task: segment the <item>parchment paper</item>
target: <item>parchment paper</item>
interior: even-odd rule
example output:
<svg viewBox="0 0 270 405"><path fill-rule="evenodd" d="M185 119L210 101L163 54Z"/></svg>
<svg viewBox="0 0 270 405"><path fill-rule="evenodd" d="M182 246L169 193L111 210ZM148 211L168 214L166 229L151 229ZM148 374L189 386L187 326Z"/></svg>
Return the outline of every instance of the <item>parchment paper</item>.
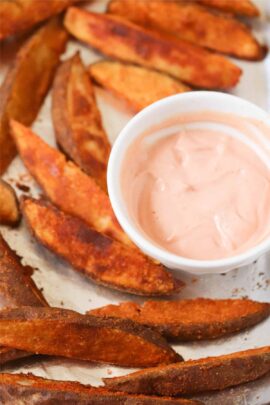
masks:
<svg viewBox="0 0 270 405"><path fill-rule="evenodd" d="M36 270L33 277L38 287L42 289L45 297L52 306L68 308L83 313L87 310L111 303L117 303L132 299L138 302L143 300L130 295L118 293L102 287L98 287L41 247L30 237L23 222L18 230L1 227L1 232L10 245L24 258L23 262L33 266ZM202 297L225 298L248 297L255 300L270 302L270 254L267 254L251 265L232 271L225 275L210 275L195 277L186 273L178 274L188 284L178 297L185 298ZM20 362L12 366L2 367L2 370L14 372L32 372L37 375L54 379L73 380L100 386L102 377L122 375L134 370L107 366L98 366L83 362L47 358L38 356ZM200 343L186 343L175 345L174 349L182 354L185 359L194 359L211 355L219 355L270 344L270 318L250 330L228 338ZM241 82L233 92L235 94L251 101L270 112L270 55L265 61L257 63L234 61L245 70ZM261 405L270 403L270 374L261 380L218 393L199 396L208 405L232 405ZM132 116L126 105L102 89L96 88L96 93L104 124L112 143L122 128ZM29 185L32 195L37 196L40 191L17 156L4 176L20 195L21 191L16 186L17 182ZM51 145L55 145L51 116L51 98L49 94L33 127L36 132ZM268 0L258 0L257 2L265 16L254 24L257 36L270 44L270 29L269 24L270 8ZM84 62L88 64L102 58L100 54L74 40L71 40L63 59L70 57L79 49ZM0 71L1 82L19 44L15 42L12 46L2 48ZM103 11L107 1L97 0L84 7L97 11Z"/></svg>

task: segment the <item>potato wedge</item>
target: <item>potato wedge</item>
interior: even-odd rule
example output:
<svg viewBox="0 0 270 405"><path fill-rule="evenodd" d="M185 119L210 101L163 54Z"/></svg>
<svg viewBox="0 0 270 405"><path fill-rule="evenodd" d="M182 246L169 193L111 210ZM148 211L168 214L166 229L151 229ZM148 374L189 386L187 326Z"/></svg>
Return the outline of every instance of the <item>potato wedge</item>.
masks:
<svg viewBox="0 0 270 405"><path fill-rule="evenodd" d="M260 45L248 27L235 18L218 14L198 4L184 1L166 1L154 0L149 1L141 0L112 0L109 4L108 11L113 14L123 17L146 28L150 28L162 31L206 48L243 59L254 60L260 60L265 56L266 48Z"/></svg>
<svg viewBox="0 0 270 405"><path fill-rule="evenodd" d="M114 61L101 61L89 66L89 72L92 77L97 83L111 91L117 96L125 100L130 107L135 111L139 111L154 102L171 95L188 91L191 89L184 84L165 74L142 67L122 63Z"/></svg>
<svg viewBox="0 0 270 405"><path fill-rule="evenodd" d="M14 118L27 125L31 124L35 118L52 81L55 70L59 62L59 58L65 47L67 39L67 34L63 28L60 20L55 18L40 29L25 43L19 51L12 66L9 71L0 89L0 174L3 173L16 154L16 150L15 145L9 133L9 119Z"/></svg>
<svg viewBox="0 0 270 405"><path fill-rule="evenodd" d="M171 295L184 285L179 281L174 279L162 265L156 264L149 259L137 250L131 249L93 230L78 218L65 214L46 202L25 197L22 201L22 210L28 225L30 229L39 242L54 253L67 261L76 269L84 274L95 282L114 289L141 295Z"/></svg>
<svg viewBox="0 0 270 405"><path fill-rule="evenodd" d="M108 196L96 183L94 179L84 173L81 169L71 162L66 160L65 156L57 150L51 147L29 129L25 127L17 122L11 122L11 131L20 155L26 167L36 180L50 200L63 211L80 218L93 228L129 246L134 246L122 229L118 223L112 209Z"/></svg>
<svg viewBox="0 0 270 405"><path fill-rule="evenodd" d="M260 12L256 5L251 1L249 0L194 0L197 2L206 6L212 7L218 10L231 13L237 15L249 17L258 17L260 14Z"/></svg>
<svg viewBox="0 0 270 405"><path fill-rule="evenodd" d="M31 28L40 22L59 13L71 5L79 1L84 1L82 0L51 0L47 1L27 0L1 0L0 5L0 40L12 35L15 35Z"/></svg>
<svg viewBox="0 0 270 405"><path fill-rule="evenodd" d="M73 311L55 308L44 308L23 307L15 309L0 310L0 344L36 353L70 358L100 363L107 363L130 367L145 367L160 364L168 364L172 362L181 361L182 357L174 351L158 333L130 321L120 320L110 320L102 319L88 315L82 315Z"/></svg>
<svg viewBox="0 0 270 405"><path fill-rule="evenodd" d="M89 385L83 385L77 382L52 380L46 379L29 374L16 374L0 373L0 396L2 401L2 405L12 405L20 405L24 404L33 405L49 404L66 405L110 405L114 404L121 405L133 405L137 404L144 405L202 405L200 401L177 398L136 395L128 395L130 394L112 392L106 389L102 388L93 387Z"/></svg>
<svg viewBox="0 0 270 405"><path fill-rule="evenodd" d="M223 389L258 379L270 371L270 346L215 357L210 357L197 360L191 360L167 366L163 366L140 371L121 377L103 379L107 388L112 390L133 393L163 395L176 396Z"/></svg>
<svg viewBox="0 0 270 405"><path fill-rule="evenodd" d="M196 46L187 41L178 39L176 40L136 25L118 16L92 13L72 7L67 10L64 23L69 32L76 37L109 56L162 71L196 87L222 89L230 88L236 85L241 74L241 69L222 56L211 53L206 50Z"/></svg>
<svg viewBox="0 0 270 405"><path fill-rule="evenodd" d="M107 164L111 147L102 124L101 116L96 103L93 86L90 78L82 62L78 53L70 59L62 63L55 77L53 88L52 114L57 142L69 157L74 161L88 174L93 177L104 191L107 191L107 183L106 179L107 171Z"/></svg>
<svg viewBox="0 0 270 405"><path fill-rule="evenodd" d="M20 261L19 257L12 251L0 234L0 308L2 309L19 307L20 306L46 306L48 305L41 293L34 283L30 276L29 267L23 266ZM15 349L0 346L0 365L13 360L30 355L29 353Z"/></svg>
<svg viewBox="0 0 270 405"><path fill-rule="evenodd" d="M0 224L11 225L15 225L19 222L20 218L20 214L17 197L15 192L13 188L6 182L0 178Z"/></svg>
<svg viewBox="0 0 270 405"><path fill-rule="evenodd" d="M125 302L118 305L109 305L89 311L88 314L109 318L113 318L130 319L143 325L152 328L168 339L184 341L188 341L219 338L232 333L238 332L255 325L265 319L270 315L270 304L252 301L251 300L231 299L217 300L199 298L191 300L167 301L146 301L142 306L133 302Z"/></svg>

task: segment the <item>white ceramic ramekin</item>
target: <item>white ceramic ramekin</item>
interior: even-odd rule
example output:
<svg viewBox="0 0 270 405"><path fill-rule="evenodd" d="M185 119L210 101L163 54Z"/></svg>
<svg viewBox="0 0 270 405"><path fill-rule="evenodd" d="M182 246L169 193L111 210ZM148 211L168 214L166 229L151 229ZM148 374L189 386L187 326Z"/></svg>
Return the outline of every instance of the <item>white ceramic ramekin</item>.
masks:
<svg viewBox="0 0 270 405"><path fill-rule="evenodd" d="M182 257L171 253L156 244L149 238L142 231L130 216L123 197L121 189L120 178L122 162L128 147L134 140L138 136L148 129L180 114L192 112L209 111L231 113L251 119L259 120L270 127L270 118L268 114L258 107L249 102L237 97L223 93L203 91L196 91L188 93L180 94L163 99L147 107L131 119L121 132L113 146L108 165L108 189L112 207L119 222L132 241L147 255L159 261L169 268L174 269L181 269L195 274L214 273L221 273L248 264L255 260L261 255L270 249L270 237L260 243L252 248L236 256L217 260L195 260ZM270 140L258 133L261 143L259 153L263 159L270 166Z"/></svg>

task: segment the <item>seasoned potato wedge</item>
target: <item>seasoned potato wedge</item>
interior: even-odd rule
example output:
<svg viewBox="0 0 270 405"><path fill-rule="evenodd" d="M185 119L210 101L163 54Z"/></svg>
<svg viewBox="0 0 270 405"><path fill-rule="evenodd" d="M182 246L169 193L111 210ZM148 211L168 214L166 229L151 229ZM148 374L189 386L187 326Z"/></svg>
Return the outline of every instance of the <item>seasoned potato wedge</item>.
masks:
<svg viewBox="0 0 270 405"><path fill-rule="evenodd" d="M104 129L102 125L101 116L96 103L93 86L90 78L80 58L78 53L74 57L62 63L55 77L53 88L53 93L52 114L56 137L58 143L68 156L78 164L85 172L93 177L104 191L108 190L106 181L107 169L107 164L111 147Z"/></svg>
<svg viewBox="0 0 270 405"><path fill-rule="evenodd" d="M16 150L15 145L9 133L9 119L14 118L26 125L30 125L36 117L45 96L52 81L55 70L59 62L59 58L65 47L67 39L67 34L64 29L60 20L55 18L40 29L25 43L19 51L0 89L0 174L3 173L16 154Z"/></svg>
<svg viewBox="0 0 270 405"><path fill-rule="evenodd" d="M159 334L132 321L103 319L88 315L82 315L71 310L54 308L23 307L0 311L0 344L35 353L64 357L100 363L107 363L130 367L144 367L161 364L169 364L183 359L174 351Z"/></svg>
<svg viewBox="0 0 270 405"><path fill-rule="evenodd" d="M77 382L52 380L46 379L29 374L16 374L0 373L0 396L3 402L2 405L12 405L20 405L24 404L33 405L49 404L66 405L110 405L114 404L121 405L133 405L137 404L144 405L202 405L200 401L177 398L136 395L132 395L119 392L112 392L102 387L93 387L89 385L83 385Z"/></svg>
<svg viewBox="0 0 270 405"><path fill-rule="evenodd" d="M11 124L11 131L21 157L26 167L37 181L51 201L62 210L72 215L79 217L91 227L129 246L135 247L120 226L113 212L108 195L98 186L94 179L84 173L81 169L71 162L66 160L65 156L57 150L51 147L29 129L25 127L14 120Z"/></svg>
<svg viewBox="0 0 270 405"><path fill-rule="evenodd" d="M143 370L122 377L110 378L104 379L106 386L112 390L134 393L176 396L223 389L258 379L270 371L270 346L250 350L238 352L222 356L204 358L197 360L191 360L180 363Z"/></svg>
<svg viewBox="0 0 270 405"><path fill-rule="evenodd" d="M129 319L156 330L165 337L169 339L183 341L188 341L219 338L226 335L240 331L255 325L265 319L270 315L270 304L248 300L234 299L215 300L200 298L197 299L173 301L146 301L142 306L133 302L125 302L118 305L109 305L89 311L89 314L103 317Z"/></svg>
<svg viewBox="0 0 270 405"><path fill-rule="evenodd" d="M212 53L185 40L168 38L167 34L162 35L144 28L136 25L118 16L92 13L72 7L68 9L65 18L65 25L69 32L79 39L87 43L107 55L122 60L152 68L169 74L196 87L218 89L225 89L230 88L236 85L241 75L241 69L222 56Z"/></svg>
<svg viewBox="0 0 270 405"><path fill-rule="evenodd" d="M112 0L109 5L108 11L113 14L118 15L142 26L146 28L151 28L166 32L179 38L187 40L195 44L226 54L232 55L242 59L259 60L265 56L265 47L261 46L253 35L250 29L235 18L217 14L206 8L198 4L184 1L167 1L153 0L149 1L141 0Z"/></svg>
<svg viewBox="0 0 270 405"><path fill-rule="evenodd" d="M20 214L18 202L16 194L13 188L7 183L4 180L0 179L0 224L11 225L15 225L19 222L20 218Z"/></svg>
<svg viewBox="0 0 270 405"><path fill-rule="evenodd" d="M251 1L249 0L194 0L197 2L206 6L212 7L218 10L231 13L237 15L251 17L256 17L260 15L260 12L256 5ZM191 1L195 1L193 0L188 0Z"/></svg>
<svg viewBox="0 0 270 405"><path fill-rule="evenodd" d="M0 234L0 309L13 308L21 306L46 306L48 305L41 293L34 283L30 276L30 268L22 265L18 256L10 248ZM19 350L0 346L0 365L13 360L30 355L31 354Z"/></svg>
<svg viewBox="0 0 270 405"><path fill-rule="evenodd" d="M19 0L0 0L0 40L9 36L14 35L31 28L40 22L50 17L59 13L71 5L79 1L85 1L83 0Z"/></svg>
<svg viewBox="0 0 270 405"><path fill-rule="evenodd" d="M114 61L101 61L89 66L89 70L90 74L95 81L102 86L108 89L117 96L118 96L125 100L130 107L135 111L139 111L152 103L170 95L176 94L188 91L191 89L184 84L165 74L152 70L141 67Z"/></svg>
<svg viewBox="0 0 270 405"><path fill-rule="evenodd" d="M75 269L84 274L96 283L106 286L110 288L139 295L170 295L178 291L183 285L182 281L174 279L164 266L154 263L140 252L134 249L131 249L95 231L89 227L84 222L77 218L63 213L50 204L40 200L34 200L30 198L24 198L22 201L22 209L29 228L38 241L54 253L69 262Z"/></svg>

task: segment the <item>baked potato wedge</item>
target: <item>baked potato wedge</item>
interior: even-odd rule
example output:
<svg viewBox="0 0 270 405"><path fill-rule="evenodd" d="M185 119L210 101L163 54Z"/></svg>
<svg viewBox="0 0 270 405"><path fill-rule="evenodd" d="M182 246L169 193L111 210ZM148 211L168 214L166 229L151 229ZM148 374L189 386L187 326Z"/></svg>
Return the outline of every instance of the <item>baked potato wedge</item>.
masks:
<svg viewBox="0 0 270 405"><path fill-rule="evenodd" d="M154 102L171 95L189 91L189 87L177 80L163 73L152 70L142 67L129 64L125 64L120 62L106 60L104 61L98 62L89 66L89 72L92 78L100 85L126 101L129 107L136 112L139 111Z"/></svg>
<svg viewBox="0 0 270 405"><path fill-rule="evenodd" d="M194 0L197 2L206 6L215 8L216 9L223 12L227 12L236 15L250 17L258 17L260 14L260 12L256 5L250 0ZM190 1L195 1L193 0L187 0Z"/></svg>
<svg viewBox="0 0 270 405"><path fill-rule="evenodd" d="M40 22L59 13L71 5L79 1L85 1L83 0L51 0L47 1L33 0L0 0L0 40L10 36L15 35L31 28Z"/></svg>
<svg viewBox="0 0 270 405"><path fill-rule="evenodd" d="M55 254L64 259L74 268L98 284L106 286L110 288L139 295L171 295L180 289L184 285L181 281L174 279L172 275L161 265L153 262L137 250L129 248L95 231L78 218L65 214L45 201L28 198L22 199L22 210L30 230L39 242Z"/></svg>
<svg viewBox="0 0 270 405"><path fill-rule="evenodd" d="M216 357L210 357L197 360L190 360L166 366L162 366L141 371L136 372L123 377L109 378L104 379L105 384L108 389L132 393L139 393L148 395L163 395L176 396L223 389L258 379L270 371L270 346L263 347Z"/></svg>
<svg viewBox="0 0 270 405"><path fill-rule="evenodd" d="M33 281L30 276L30 268L22 265L18 256L13 252L0 234L0 309L13 308L26 305L29 306L46 306L48 305L41 293ZM0 349L0 365L10 361L30 355L31 354L19 350L1 346Z"/></svg>
<svg viewBox="0 0 270 405"><path fill-rule="evenodd" d="M51 147L29 129L17 122L11 121L11 131L20 155L25 165L31 174L36 180L50 200L63 211L80 218L97 231L105 234L129 246L134 246L120 226L113 212L108 195L98 186L94 179L86 174L72 162L66 160L65 156L57 150Z"/></svg>
<svg viewBox="0 0 270 405"><path fill-rule="evenodd" d="M196 299L172 301L146 301L142 306L133 302L125 302L118 305L109 305L89 311L88 313L92 315L109 318L113 318L130 319L143 325L151 328L157 331L166 338L173 340L186 341L194 341L198 340L219 338L234 333L238 332L255 325L267 318L270 314L270 303L265 303L239 299L229 299L217 300L201 298Z"/></svg>
<svg viewBox="0 0 270 405"><path fill-rule="evenodd" d="M54 18L32 35L28 41L21 47L0 89L0 175L4 172L16 154L16 148L9 131L9 119L14 118L26 125L30 125L36 117L45 96L49 88L61 54L64 50L68 35L62 26L61 22L58 18Z"/></svg>
<svg viewBox="0 0 270 405"><path fill-rule="evenodd" d="M167 364L182 360L181 356L174 351L158 333L134 323L131 321L102 319L88 315L82 315L71 310L54 308L23 307L14 309L0 310L0 344L36 353L101 363L106 363L130 367L144 367L161 364Z"/></svg>
<svg viewBox="0 0 270 405"><path fill-rule="evenodd" d="M139 26L118 16L107 14L99 14L72 7L67 10L64 22L66 28L72 35L108 56L158 70L166 73L189 84L200 88L223 89L227 89L236 85L241 75L241 69L222 56L212 53L185 40L168 37L167 34L161 34Z"/></svg>
<svg viewBox="0 0 270 405"><path fill-rule="evenodd" d="M0 224L9 225L14 225L18 224L21 215L20 214L18 202L16 194L13 188L6 182L0 178Z"/></svg>
<svg viewBox="0 0 270 405"><path fill-rule="evenodd" d="M177 398L162 397L138 395L128 395L130 394L112 392L104 388L99 388L88 385L83 385L77 382L52 380L46 379L29 374L16 374L0 373L0 395L3 405L11 405L22 405L22 403L30 405L39 405L47 403L61 405L110 405L114 404L121 405L135 404L146 405L202 405L200 401Z"/></svg>
<svg viewBox="0 0 270 405"><path fill-rule="evenodd" d="M54 82L53 88L52 115L57 142L67 155L80 167L88 174L93 177L104 191L107 191L107 183L106 179L107 171L107 164L111 147L102 124L101 116L96 103L94 89L89 75L82 62L78 53L68 60L62 63L57 72Z"/></svg>
<svg viewBox="0 0 270 405"><path fill-rule="evenodd" d="M141 0L113 0L109 3L108 12L122 17L127 19L146 28L152 28L175 36L206 48L243 59L254 60L260 60L265 56L266 48L260 45L247 26L234 18L216 13L198 4L184 1L167 1L153 0L149 1Z"/></svg>

